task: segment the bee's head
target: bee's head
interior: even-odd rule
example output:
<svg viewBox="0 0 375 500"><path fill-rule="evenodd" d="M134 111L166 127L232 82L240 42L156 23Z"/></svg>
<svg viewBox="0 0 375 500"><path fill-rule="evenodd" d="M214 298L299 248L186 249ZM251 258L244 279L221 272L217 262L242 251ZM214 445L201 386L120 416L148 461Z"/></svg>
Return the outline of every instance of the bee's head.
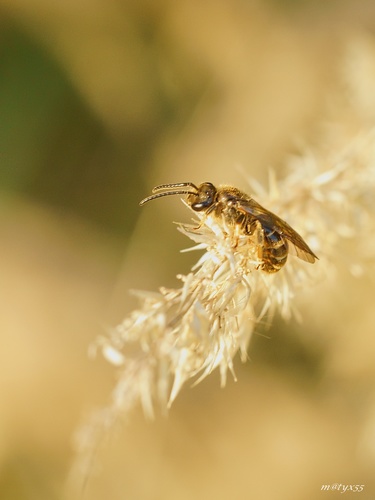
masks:
<svg viewBox="0 0 375 500"><path fill-rule="evenodd" d="M155 187L152 191L154 194L142 200L139 205L142 205L150 201L164 196L177 195L188 195L187 202L194 211L207 211L215 202L217 190L213 184L208 182L201 184L197 186L189 182L182 183L166 184Z"/></svg>
<svg viewBox="0 0 375 500"><path fill-rule="evenodd" d="M189 195L187 200L192 209L196 211L205 211L209 209L215 202L216 194L217 190L213 184L208 182L206 182L199 185L196 193Z"/></svg>

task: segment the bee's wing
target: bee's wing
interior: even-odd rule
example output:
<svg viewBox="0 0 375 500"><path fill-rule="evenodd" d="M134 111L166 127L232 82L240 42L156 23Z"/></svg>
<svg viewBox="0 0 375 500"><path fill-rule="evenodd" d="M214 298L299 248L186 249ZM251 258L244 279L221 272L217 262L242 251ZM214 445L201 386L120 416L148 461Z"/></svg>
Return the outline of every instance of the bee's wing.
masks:
<svg viewBox="0 0 375 500"><path fill-rule="evenodd" d="M312 251L300 235L286 222L274 214L263 207L251 198L247 199L238 200L237 209L245 214L249 214L261 223L262 227L276 232L287 240L290 252L301 259L313 264L318 258Z"/></svg>
<svg viewBox="0 0 375 500"><path fill-rule="evenodd" d="M309 263L314 263L318 258L312 251L300 236L296 232L295 234L299 237L303 244L303 249L300 244L301 243L297 244L295 238L293 240L289 238L285 235L288 240L288 248L290 253Z"/></svg>

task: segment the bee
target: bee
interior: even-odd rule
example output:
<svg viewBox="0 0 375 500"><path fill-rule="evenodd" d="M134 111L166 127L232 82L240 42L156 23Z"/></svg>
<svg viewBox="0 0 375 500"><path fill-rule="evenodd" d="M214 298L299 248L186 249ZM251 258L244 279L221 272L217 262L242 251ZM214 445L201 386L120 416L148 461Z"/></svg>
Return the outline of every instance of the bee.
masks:
<svg viewBox="0 0 375 500"><path fill-rule="evenodd" d="M186 201L192 210L215 217L219 221L225 221L227 226L238 230L239 234L250 236L260 230L261 236L258 251L258 256L260 261L259 268L268 273L278 272L286 263L289 253L293 253L302 260L313 264L317 257L298 233L285 221L259 204L250 196L235 187L228 185L222 185L216 188L211 182L205 182L197 186L190 182L182 183L164 184L156 187L152 190L153 194L140 202L141 206L150 201L161 197L175 195L187 195Z"/></svg>

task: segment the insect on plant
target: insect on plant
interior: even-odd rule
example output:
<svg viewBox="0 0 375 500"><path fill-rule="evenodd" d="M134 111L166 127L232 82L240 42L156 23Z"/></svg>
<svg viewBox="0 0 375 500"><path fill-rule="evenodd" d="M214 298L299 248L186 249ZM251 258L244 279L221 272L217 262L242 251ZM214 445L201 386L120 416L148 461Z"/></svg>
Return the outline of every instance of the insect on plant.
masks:
<svg viewBox="0 0 375 500"><path fill-rule="evenodd" d="M223 222L229 227L237 231L237 235L248 236L258 233L257 256L260 263L258 268L268 273L274 273L280 270L285 264L290 252L308 263L314 263L318 258L299 234L285 221L256 202L252 197L232 186L226 185L215 187L211 182L206 182L197 186L190 182L166 184L157 186L152 190L153 194L140 202L141 206L148 202L161 197L175 195L187 195L187 203L193 211L202 213L206 216L213 216L218 223Z"/></svg>

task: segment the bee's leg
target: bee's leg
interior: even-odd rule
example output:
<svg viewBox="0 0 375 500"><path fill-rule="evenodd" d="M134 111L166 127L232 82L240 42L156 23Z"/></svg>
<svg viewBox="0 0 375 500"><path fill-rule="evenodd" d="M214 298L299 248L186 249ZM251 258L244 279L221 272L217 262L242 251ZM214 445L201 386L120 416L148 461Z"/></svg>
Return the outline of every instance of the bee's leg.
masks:
<svg viewBox="0 0 375 500"><path fill-rule="evenodd" d="M242 227L241 229L240 225L236 225L235 228L234 232L231 239L231 245L233 249L237 248L239 242L240 236L241 232L242 234Z"/></svg>
<svg viewBox="0 0 375 500"><path fill-rule="evenodd" d="M196 227L193 228L193 230L198 230L204 225L207 218L207 213L204 213L202 216L202 217L199 223Z"/></svg>
<svg viewBox="0 0 375 500"><path fill-rule="evenodd" d="M256 246L256 257L259 262L259 263L256 268L259 269L263 270L264 268L264 243L265 245L264 236L264 232L261 224L259 221L255 221L253 225L253 229L252 234L254 243Z"/></svg>
<svg viewBox="0 0 375 500"><path fill-rule="evenodd" d="M232 247L235 248L239 245L240 237L248 234L246 217L244 217L243 214L239 214L241 215L236 214L235 222L234 227L234 231L230 231L232 232L231 238L232 242Z"/></svg>
<svg viewBox="0 0 375 500"><path fill-rule="evenodd" d="M194 230L199 230L204 224L207 219L208 215L214 210L215 206L216 205L212 205L210 208L203 213L201 220L197 227L194 228Z"/></svg>
<svg viewBox="0 0 375 500"><path fill-rule="evenodd" d="M259 262L255 267L256 270L262 270L262 271L266 270L266 263L264 259L264 256L263 247L259 246L257 248L257 255L256 257L258 262Z"/></svg>

